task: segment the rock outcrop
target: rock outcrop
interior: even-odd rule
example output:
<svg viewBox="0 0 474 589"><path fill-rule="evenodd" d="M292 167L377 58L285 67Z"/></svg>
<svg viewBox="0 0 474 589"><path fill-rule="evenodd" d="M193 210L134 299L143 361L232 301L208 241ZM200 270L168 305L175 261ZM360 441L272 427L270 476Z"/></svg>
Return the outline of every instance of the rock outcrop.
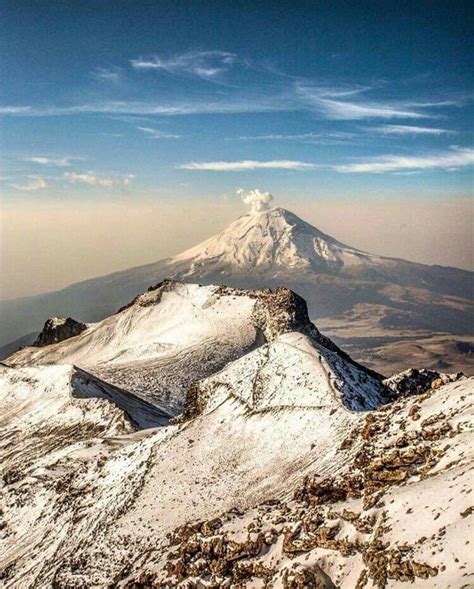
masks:
<svg viewBox="0 0 474 589"><path fill-rule="evenodd" d="M402 396L417 394L422 394L434 388L438 388L444 384L459 380L465 376L461 373L453 374L442 373L432 370L411 368L400 373L394 375L389 378L384 380L384 384L396 394Z"/></svg>
<svg viewBox="0 0 474 589"><path fill-rule="evenodd" d="M46 322L42 330L33 344L36 348L58 343L80 334L87 329L87 325L81 322L75 320L70 317L66 318L51 317Z"/></svg>

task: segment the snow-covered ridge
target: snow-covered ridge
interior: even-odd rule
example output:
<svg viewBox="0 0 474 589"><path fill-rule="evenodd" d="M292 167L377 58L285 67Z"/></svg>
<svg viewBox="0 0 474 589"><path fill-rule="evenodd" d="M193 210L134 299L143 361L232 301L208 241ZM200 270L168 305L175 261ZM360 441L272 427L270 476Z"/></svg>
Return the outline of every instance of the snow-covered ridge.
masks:
<svg viewBox="0 0 474 589"><path fill-rule="evenodd" d="M337 474L316 472L300 484L293 493L264 502L249 510L233 509L207 520L191 520L175 529L163 545L143 555L132 573L127 569L119 579L118 587L122 589L134 585L168 587L252 587L350 589L365 587L369 589L415 587L430 589L459 589L471 586L474 575L470 543L474 510L470 496L473 467L472 434L469 418L472 407L473 380L465 379L385 407L383 411L372 412L350 429L340 445L339 456L354 447L358 451L351 457L347 455L343 469Z"/></svg>
<svg viewBox="0 0 474 589"><path fill-rule="evenodd" d="M467 469L466 418L472 379L443 384L443 374L401 375L384 384L381 376L354 362L310 322L304 300L288 289L252 290L166 281L140 295L121 310L74 337L42 348L27 348L10 357L0 370L2 430L0 444L4 502L0 546L3 581L6 589L110 587L132 575L144 575L144 587L159 578L158 586L173 587L186 577L200 576L202 560L197 556L165 570L167 534L191 522L209 522L221 514L247 512L243 523L237 521L229 561L234 564L212 564L212 579L198 577L199 586L227 587L246 569L241 579L249 589L259 584L260 556L288 565L287 548L298 550L307 537L296 534L285 541L283 531L259 540L243 560L249 523L261 502L273 501L275 518L292 526L304 519L305 530L317 529L316 540L331 540L311 551L311 567L346 589L353 589L367 557L367 577L377 579L382 566L391 580L395 553L376 544L387 520L377 503L380 481L396 479L397 490L389 517L405 540L406 511L412 499L423 518L423 530L442 531L420 507L433 485L436 501L445 503L446 479L459 491L458 499L449 507L440 526L452 525L444 551L455 544L461 508L465 511ZM418 556L411 535L409 568L418 581L436 569L440 582L461 589L454 576L459 569L427 556L434 546L430 538ZM355 512L366 532L340 524L334 536L324 537L334 518L343 520L347 511ZM337 516L325 505L321 514L314 509L312 496L336 498ZM417 402L415 396L403 397L412 385L439 389ZM452 448L438 473L435 462L450 443ZM167 417L181 412L186 394L183 416L169 423ZM195 546L205 545L200 526ZM369 559L381 553L380 567ZM296 507L284 502L298 496ZM210 522L203 529L214 530Z"/></svg>
<svg viewBox="0 0 474 589"><path fill-rule="evenodd" d="M321 334L309 319L305 300L286 288L257 291L216 286L204 286L188 284L177 281L164 281L137 297L117 313L98 323L89 325L88 329L77 336L56 344L40 348L27 348L11 356L7 361L13 366L60 363L75 364L102 379L141 396L171 414L178 413L183 404L186 387L223 369L232 361L237 361L253 350L267 344L287 332L304 332L320 351L319 356L333 368L337 363L348 364L371 382L367 389L379 388L379 403L382 399L384 388L378 375L356 364L341 350Z"/></svg>

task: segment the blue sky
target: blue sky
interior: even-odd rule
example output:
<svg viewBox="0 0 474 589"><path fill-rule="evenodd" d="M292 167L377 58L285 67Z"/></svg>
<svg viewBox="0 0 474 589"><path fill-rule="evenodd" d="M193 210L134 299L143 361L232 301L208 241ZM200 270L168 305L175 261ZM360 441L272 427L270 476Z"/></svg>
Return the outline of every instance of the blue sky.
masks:
<svg viewBox="0 0 474 589"><path fill-rule="evenodd" d="M314 198L319 194L350 197L351 193L397 197L406 194L464 196L472 189L473 142L472 11L466 2L229 2L91 1L75 2L4 0L1 10L1 65L3 82L0 97L2 164L0 173L3 195L8 199L68 198L105 199L120 196L219 196L241 185Z"/></svg>

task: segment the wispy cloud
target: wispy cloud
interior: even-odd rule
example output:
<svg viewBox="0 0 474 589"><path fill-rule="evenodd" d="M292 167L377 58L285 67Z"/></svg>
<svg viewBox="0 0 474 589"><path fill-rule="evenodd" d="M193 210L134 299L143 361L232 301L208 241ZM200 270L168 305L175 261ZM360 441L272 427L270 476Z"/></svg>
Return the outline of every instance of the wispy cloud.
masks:
<svg viewBox="0 0 474 589"><path fill-rule="evenodd" d="M331 166L335 171L343 173L379 173L422 170L437 169L445 169L450 170L472 165L474 164L474 149L468 148L453 147L446 151L419 156L385 155L368 159L367 161Z"/></svg>
<svg viewBox="0 0 474 589"><path fill-rule="evenodd" d="M371 85L316 82L281 73L262 64L242 58L231 52L219 51L191 51L170 56L156 55L132 59L130 63L135 71L157 71L183 77L191 77L220 84L219 91L213 86L205 85L199 94L190 94L188 86L176 92L173 99L131 101L118 99L59 106L8 105L0 106L0 116L68 116L94 114L128 117L173 116L209 114L238 114L268 112L309 112L321 119L348 121L352 120L411 121L438 118L440 109L456 106L460 107L472 100L472 96L452 96L439 92L440 100L424 100L419 95L405 100L380 98L380 83ZM92 75L104 81L117 81L124 72L123 68L96 68ZM305 140L322 142L324 138L294 136L291 140ZM251 73L250 77L243 82L244 72ZM386 83L383 90L386 95L390 87ZM398 95L398 89L394 87L393 95Z"/></svg>
<svg viewBox="0 0 474 589"><path fill-rule="evenodd" d="M155 128L145 127L138 126L137 129L146 135L151 139L177 139L181 136L176 134L167 133Z"/></svg>
<svg viewBox="0 0 474 589"><path fill-rule="evenodd" d="M417 108L432 108L455 107L459 108L466 105L472 99L472 95L466 94L458 94L454 97L449 99L441 99L437 101L426 101L416 100L412 101L412 105Z"/></svg>
<svg viewBox="0 0 474 589"><path fill-rule="evenodd" d="M48 188L49 186L48 182L44 178L37 176L28 176L28 180L26 184L20 185L14 184L12 185L15 189L28 192L40 190Z"/></svg>
<svg viewBox="0 0 474 589"><path fill-rule="evenodd" d="M320 111L325 118L336 120L357 120L378 118L387 119L416 119L429 118L430 115L405 107L389 105L384 103L362 102L357 103L353 102L341 101L319 98L314 101L315 108Z"/></svg>
<svg viewBox="0 0 474 589"><path fill-rule="evenodd" d="M115 176L104 176L100 177L90 173L83 173L65 172L64 177L70 184L83 184L96 187L109 188L123 186L129 186L135 175Z"/></svg>
<svg viewBox="0 0 474 589"><path fill-rule="evenodd" d="M455 131L439 128L415 126L390 124L386 125L382 125L373 127L369 129L381 134L406 135L432 135L436 136L455 133Z"/></svg>
<svg viewBox="0 0 474 589"><path fill-rule="evenodd" d="M14 116L19 116L24 115L29 116L35 110L31 106L27 105L28 106L14 106L7 105L3 106L0 106L0 115L9 116L9 115Z"/></svg>
<svg viewBox="0 0 474 589"><path fill-rule="evenodd" d="M363 96L356 100L347 98L354 96L363 95L373 89L369 87L340 88L308 85L297 82L295 86L295 90L301 101L306 102L309 107L318 112L326 119L339 120L390 119L423 119L435 117L425 109L451 105L455 105L454 101L429 102L411 101L391 101L371 100Z"/></svg>
<svg viewBox="0 0 474 589"><path fill-rule="evenodd" d="M111 67L107 68L99 67L91 72L91 76L97 80L105 82L118 83L122 79L123 73L122 69L118 67Z"/></svg>
<svg viewBox="0 0 474 589"><path fill-rule="evenodd" d="M327 120L401 119L424 119L435 118L435 115L423 110L422 106L412 107L408 104L394 104L378 102L356 102L317 97L305 97L283 92L256 96L238 96L200 98L195 100L171 102L167 103L124 101L112 101L63 106L53 106L41 107L25 106L21 107L7 106L0 107L0 116L21 117L45 117L99 114L120 116L175 116L209 114L240 114L251 113L305 111L312 112Z"/></svg>
<svg viewBox="0 0 474 589"><path fill-rule="evenodd" d="M227 140L252 141L281 141L296 142L320 144L325 144L344 143L353 139L357 135L354 133L338 131L333 132L293 134L272 134L248 136L240 136L236 138L227 137Z"/></svg>
<svg viewBox="0 0 474 589"><path fill-rule="evenodd" d="M204 80L215 81L220 75L226 71L239 60L235 54L221 51L193 51L191 52L177 54L167 58L157 55L146 58L131 59L131 63L132 67L138 70L160 70L176 75L195 76Z"/></svg>
<svg viewBox="0 0 474 589"><path fill-rule="evenodd" d="M24 161L46 166L67 167L71 166L73 161L79 161L83 160L83 158L71 156L60 157L38 156L28 157L24 158Z"/></svg>
<svg viewBox="0 0 474 589"><path fill-rule="evenodd" d="M271 96L267 97L263 96L254 98L224 98L217 100L199 100L171 103L155 103L116 101L84 104L62 107L55 106L45 107L35 107L29 106L21 107L0 107L0 116L52 117L95 114L114 115L159 116L174 116L208 114L237 114L297 110L297 105L289 105L286 99Z"/></svg>
<svg viewBox="0 0 474 589"><path fill-rule="evenodd" d="M269 161L247 160L239 161L222 161L200 162L191 162L179 165L178 169L227 172L233 172L250 171L260 169L304 170L309 170L321 167L317 164L294 160L273 160Z"/></svg>

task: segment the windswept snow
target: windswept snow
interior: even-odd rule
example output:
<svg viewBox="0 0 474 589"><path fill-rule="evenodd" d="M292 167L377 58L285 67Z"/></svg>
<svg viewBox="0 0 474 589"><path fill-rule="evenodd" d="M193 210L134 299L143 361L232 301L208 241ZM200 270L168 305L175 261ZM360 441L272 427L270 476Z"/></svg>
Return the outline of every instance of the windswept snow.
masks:
<svg viewBox="0 0 474 589"><path fill-rule="evenodd" d="M130 306L100 322L89 326L88 330L76 337L42 349L28 348L19 352L7 360L12 365L63 363L76 364L103 379L140 395L176 413L181 405L186 384L203 377L224 366L230 359L238 357L254 346L257 339L257 331L251 320L251 313L256 300L249 297L219 296L217 286L204 287L173 282L140 295Z"/></svg>
<svg viewBox="0 0 474 589"><path fill-rule="evenodd" d="M309 322L305 301L287 289L256 291L167 281L142 294L119 312L74 337L43 348L25 348L0 367L2 432L0 442L3 482L3 520L0 532L2 579L5 589L59 589L124 586L173 587L184 581L200 587L263 587L265 578L281 588L296 575L346 589L358 586L400 588L408 579L418 586L460 589L472 580L465 538L471 516L469 482L473 461L467 430L474 380L411 372L388 380L389 389L380 376L354 362ZM182 416L168 423L169 415L184 406ZM420 386L405 398L416 377ZM216 542L225 551L205 550Z"/></svg>
<svg viewBox="0 0 474 589"><path fill-rule="evenodd" d="M273 299L277 300L279 294L264 293L213 286L201 286L169 281L141 295L119 312L89 328L78 336L40 349L27 348L10 357L8 363L15 366L35 364L67 363L77 365L104 380L135 393L171 413L178 413L183 404L186 387L190 384L217 372L231 362L264 344L274 331L279 332L279 326L271 327L279 313L292 314L290 300L274 304L269 311L268 306ZM367 402L362 399L358 401L358 408L369 408L382 401L382 386L369 379L366 388L367 370L350 365L354 375L342 375L361 384L357 393L352 389L352 404L361 390L365 391ZM315 351L311 352L314 364L330 363L325 370L329 376L321 377L327 390L334 386L328 379L338 380L338 356L319 344L320 361ZM312 330L315 339L320 336L308 319L305 303L301 302L301 315L291 329ZM292 347L288 343L285 349L276 354L286 354Z"/></svg>
<svg viewBox="0 0 474 589"><path fill-rule="evenodd" d="M252 412L261 412L296 408L325 410L334 412L341 411L345 408L355 411L372 409L386 402L388 398L387 391L380 381L348 362L302 333L290 332L282 335L229 365L219 373L200 382L197 386L199 397L198 403L207 411L211 411L230 396L240 401Z"/></svg>

